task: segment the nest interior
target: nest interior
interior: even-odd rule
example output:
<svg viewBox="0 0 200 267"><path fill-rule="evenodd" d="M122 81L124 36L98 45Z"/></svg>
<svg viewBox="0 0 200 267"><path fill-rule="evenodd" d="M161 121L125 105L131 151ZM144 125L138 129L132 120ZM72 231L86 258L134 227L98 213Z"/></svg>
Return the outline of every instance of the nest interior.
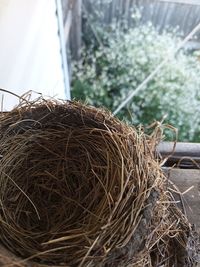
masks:
<svg viewBox="0 0 200 267"><path fill-rule="evenodd" d="M108 112L76 102L60 102L43 100L33 104L29 103L23 104L0 117L0 152L1 156L0 175L0 242L3 247L17 257L9 263L18 266L25 266L29 264L60 266L124 266L193 266L196 255L196 244L192 235L191 227L187 220L171 201L171 196L166 187L166 179L161 170L159 160L155 159L155 146L158 138L156 134L149 136L145 135L143 131L126 125L115 118ZM0 251L0 263L9 266L5 261L5 252Z"/></svg>

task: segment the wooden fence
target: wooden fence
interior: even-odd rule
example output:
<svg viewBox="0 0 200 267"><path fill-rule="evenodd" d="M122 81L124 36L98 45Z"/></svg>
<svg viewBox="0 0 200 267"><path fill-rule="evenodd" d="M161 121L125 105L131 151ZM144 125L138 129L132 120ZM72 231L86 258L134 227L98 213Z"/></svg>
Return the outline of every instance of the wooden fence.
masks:
<svg viewBox="0 0 200 267"><path fill-rule="evenodd" d="M200 0L109 0L62 0L63 4L66 43L70 46L72 57L77 59L80 57L81 39L81 29L82 25L81 18L81 13L85 9L87 13L86 17L95 14L97 8L101 16L98 17L100 23L109 24L113 19L117 20L125 19L130 27L134 26L132 16L134 8L138 8L141 12L141 23L145 23L149 21L161 32L168 28L179 28L179 30L183 35L187 35L200 21ZM195 40L191 41L189 47L196 49L200 49L200 33L198 33Z"/></svg>
<svg viewBox="0 0 200 267"><path fill-rule="evenodd" d="M82 0L62 0L63 15L64 31L64 35L66 46L68 46L69 49L70 47L71 54L73 58L78 59L80 56L81 45L82 27L82 12L81 14L82 8Z"/></svg>
<svg viewBox="0 0 200 267"><path fill-rule="evenodd" d="M173 0L169 1L165 0L113 0L109 2L105 3L105 0L98 0L98 12L102 14L100 23L110 24L113 19L118 20L123 19L127 21L130 28L133 23L132 15L135 8L139 9L141 13L141 23L145 23L151 21L155 27L156 27L161 31L169 27L173 28L178 27L180 31L186 35L200 22L200 1ZM94 12L93 5L95 0L83 0L83 4L85 5L88 10L90 14ZM199 40L200 38L200 34L198 34Z"/></svg>

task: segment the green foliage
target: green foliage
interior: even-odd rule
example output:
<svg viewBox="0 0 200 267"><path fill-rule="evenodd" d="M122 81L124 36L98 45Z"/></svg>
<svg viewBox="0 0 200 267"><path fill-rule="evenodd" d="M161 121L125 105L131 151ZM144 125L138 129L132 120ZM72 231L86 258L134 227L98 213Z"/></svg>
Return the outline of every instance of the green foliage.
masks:
<svg viewBox="0 0 200 267"><path fill-rule="evenodd" d="M199 114L200 108L200 63L196 55L187 53L182 50L174 57L174 52L180 40L174 33L166 33L159 34L153 26L149 24L133 28L126 31L117 30L108 34L104 33L103 46L88 46L83 52L83 57L82 62L76 63L73 68L72 89L73 98L85 100L89 103L98 106L104 106L114 111L127 96L140 85L143 80L167 57L169 62L162 69L132 100L118 115L121 118L131 123L138 124L142 123L146 125L151 123L155 120L162 120L163 116L167 115L166 122L176 127L179 131L179 140L184 141L196 141L200 142L200 118Z"/></svg>

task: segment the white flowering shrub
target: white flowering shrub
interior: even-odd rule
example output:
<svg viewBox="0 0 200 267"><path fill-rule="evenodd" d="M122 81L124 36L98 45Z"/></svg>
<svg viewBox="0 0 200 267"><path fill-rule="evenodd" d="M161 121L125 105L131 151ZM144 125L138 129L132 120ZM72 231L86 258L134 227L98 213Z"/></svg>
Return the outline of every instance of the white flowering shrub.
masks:
<svg viewBox="0 0 200 267"><path fill-rule="evenodd" d="M200 62L197 56L182 50L174 57L174 52L180 40L174 33L166 33L159 34L151 24L130 29L126 32L117 30L114 34L105 34L104 42L104 46L88 46L83 52L83 57L81 63L75 63L73 68L72 89L72 96L77 99L87 100L85 101L96 106L103 106L113 111L117 108L124 99L128 96L130 92L134 91L137 87L164 59L168 58L168 62L156 76L150 81L146 87L142 89L118 115L121 118L134 124L142 124L146 125L151 123L155 120L162 120L163 116L167 115L165 121L178 129L179 133L179 141L195 141L200 142Z"/></svg>

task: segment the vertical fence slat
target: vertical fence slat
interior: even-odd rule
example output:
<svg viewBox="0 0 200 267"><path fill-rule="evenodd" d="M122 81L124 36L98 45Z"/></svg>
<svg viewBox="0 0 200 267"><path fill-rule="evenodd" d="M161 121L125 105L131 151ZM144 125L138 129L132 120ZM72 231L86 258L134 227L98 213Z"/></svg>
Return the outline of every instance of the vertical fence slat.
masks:
<svg viewBox="0 0 200 267"><path fill-rule="evenodd" d="M196 6L192 3L191 5L187 4L176 3L176 1L170 1L140 0L112 0L110 5L102 4L102 8L101 12L108 14L104 18L106 24L112 22L114 18L118 21L122 19L122 18L126 18L130 25L131 15L131 10L134 6L139 7L143 6L142 16L143 15L142 21L146 22L150 19L154 25L158 25L161 31L170 24L171 28L179 25L186 33L190 31L192 26L196 25L199 19L200 5ZM84 0L84 2L90 2L93 0ZM188 16L191 19L188 22Z"/></svg>
<svg viewBox="0 0 200 267"><path fill-rule="evenodd" d="M72 25L70 33L70 44L72 52L72 56L74 59L78 60L80 59L81 51L81 43L82 27L81 23L82 19L81 18L82 0L72 0L72 21Z"/></svg>

